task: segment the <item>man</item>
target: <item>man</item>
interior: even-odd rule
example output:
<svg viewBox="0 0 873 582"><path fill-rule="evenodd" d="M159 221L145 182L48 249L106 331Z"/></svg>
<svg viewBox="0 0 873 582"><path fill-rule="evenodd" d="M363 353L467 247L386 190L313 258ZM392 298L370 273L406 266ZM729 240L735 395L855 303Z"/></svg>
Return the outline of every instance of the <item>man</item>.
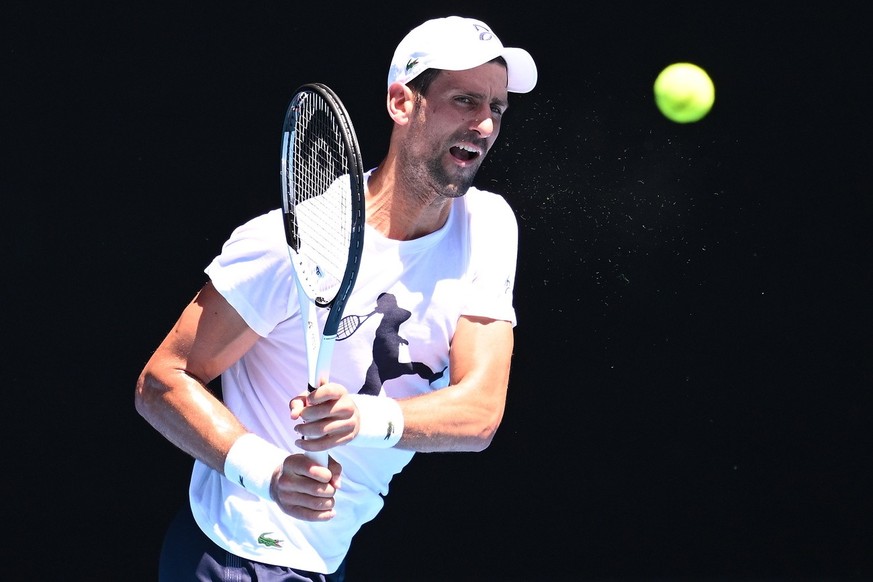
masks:
<svg viewBox="0 0 873 582"><path fill-rule="evenodd" d="M355 332L335 345L331 381L307 395L306 366L292 270L278 209L238 227L206 270L210 280L187 307L143 370L136 388L136 409L166 438L196 459L190 487L190 511L183 511L168 531L161 560L162 580L218 579L299 580L341 580L352 536L379 512L391 478L419 451L480 451L488 446L503 416L516 318L512 303L517 247L517 223L502 197L471 187L477 170L497 137L510 92L529 92L537 81L536 65L525 50L505 47L484 22L458 17L430 20L411 31L397 47L388 75L387 110L393 122L388 152L378 167L367 173L365 247L360 271L345 313L369 316ZM303 452L327 450L331 456L328 468L313 463ZM206 386L220 375L223 399L216 398Z"/></svg>

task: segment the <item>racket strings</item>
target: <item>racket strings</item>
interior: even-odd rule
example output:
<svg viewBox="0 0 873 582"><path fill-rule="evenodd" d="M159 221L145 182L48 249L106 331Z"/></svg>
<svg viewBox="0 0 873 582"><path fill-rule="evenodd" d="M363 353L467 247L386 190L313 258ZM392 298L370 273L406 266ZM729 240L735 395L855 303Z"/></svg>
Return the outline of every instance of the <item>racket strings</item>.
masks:
<svg viewBox="0 0 873 582"><path fill-rule="evenodd" d="M352 211L350 173L342 130L335 120L328 103L316 94L308 94L299 104L298 122L292 147L293 160L291 166L294 170L290 177L295 209L294 233L299 243L299 255L309 263L307 282L314 296L328 302L335 296L347 266L349 245L352 234Z"/></svg>

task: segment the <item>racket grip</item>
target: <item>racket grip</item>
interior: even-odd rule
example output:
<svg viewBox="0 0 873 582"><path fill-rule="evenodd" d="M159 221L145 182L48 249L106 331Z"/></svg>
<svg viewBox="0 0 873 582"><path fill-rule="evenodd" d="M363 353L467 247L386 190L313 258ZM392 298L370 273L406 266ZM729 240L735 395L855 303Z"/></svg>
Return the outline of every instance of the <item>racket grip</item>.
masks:
<svg viewBox="0 0 873 582"><path fill-rule="evenodd" d="M327 451L304 451L305 456L313 461L319 465L324 467L328 467L329 460ZM308 387L308 391L311 392L315 391L316 388L311 384Z"/></svg>
<svg viewBox="0 0 873 582"><path fill-rule="evenodd" d="M328 466L329 456L327 451L320 451L316 452L310 451L305 452L305 456L321 466L326 467Z"/></svg>

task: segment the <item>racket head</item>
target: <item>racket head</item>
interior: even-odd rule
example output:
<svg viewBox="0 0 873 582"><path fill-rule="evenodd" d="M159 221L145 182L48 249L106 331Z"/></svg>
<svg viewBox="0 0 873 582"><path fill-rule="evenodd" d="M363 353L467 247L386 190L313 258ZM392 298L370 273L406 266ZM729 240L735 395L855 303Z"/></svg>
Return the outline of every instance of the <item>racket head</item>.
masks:
<svg viewBox="0 0 873 582"><path fill-rule="evenodd" d="M319 307L331 307L322 335L335 335L343 309L353 286L360 266L365 218L363 168L359 145L350 117L342 103L330 88L320 83L304 84L296 90L287 108L282 132L281 172L283 221L291 259L302 290Z"/></svg>

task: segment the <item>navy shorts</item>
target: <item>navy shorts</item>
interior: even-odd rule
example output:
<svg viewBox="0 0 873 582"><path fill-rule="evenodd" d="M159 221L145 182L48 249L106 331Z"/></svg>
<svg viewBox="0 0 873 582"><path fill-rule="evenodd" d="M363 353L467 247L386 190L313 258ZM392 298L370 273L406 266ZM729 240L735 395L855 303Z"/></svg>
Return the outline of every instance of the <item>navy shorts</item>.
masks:
<svg viewBox="0 0 873 582"><path fill-rule="evenodd" d="M190 582L194 580L201 582L249 582L255 580L263 582L295 581L344 582L345 561L335 573L327 575L256 562L234 555L219 547L206 536L195 523L187 502L174 519L166 534L161 552L159 568L159 582Z"/></svg>

